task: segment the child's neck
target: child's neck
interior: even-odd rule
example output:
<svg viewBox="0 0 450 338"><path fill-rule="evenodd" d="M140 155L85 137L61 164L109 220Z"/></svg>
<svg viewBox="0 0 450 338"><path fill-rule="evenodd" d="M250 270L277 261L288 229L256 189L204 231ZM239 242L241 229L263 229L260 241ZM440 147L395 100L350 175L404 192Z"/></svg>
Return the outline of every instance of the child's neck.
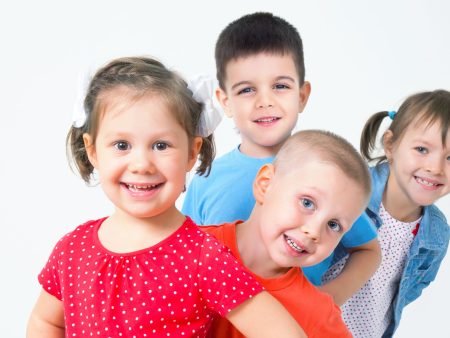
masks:
<svg viewBox="0 0 450 338"><path fill-rule="evenodd" d="M237 245L241 259L245 266L257 275L263 278L273 278L278 277L286 273L290 268L281 267L272 260L266 248L259 235L259 227L256 222L252 221L252 217L247 221L236 226L236 239Z"/></svg>
<svg viewBox="0 0 450 338"><path fill-rule="evenodd" d="M402 222L411 222L415 221L421 217L422 211L422 206L415 204L410 200L406 196L391 178L390 175L384 191L382 199L383 205L387 212L394 218Z"/></svg>
<svg viewBox="0 0 450 338"><path fill-rule="evenodd" d="M275 156L280 148L281 148L281 145L271 146L273 147L267 147L248 143L243 140L239 147L239 151L243 154L250 157L255 158L266 158Z"/></svg>
<svg viewBox="0 0 450 338"><path fill-rule="evenodd" d="M118 209L107 219L103 223L98 232L99 239L103 246L112 252L121 253L133 252L148 248L157 244L169 236L179 228L185 220L185 216L180 213L175 207L161 214L152 217L144 218L136 217Z"/></svg>

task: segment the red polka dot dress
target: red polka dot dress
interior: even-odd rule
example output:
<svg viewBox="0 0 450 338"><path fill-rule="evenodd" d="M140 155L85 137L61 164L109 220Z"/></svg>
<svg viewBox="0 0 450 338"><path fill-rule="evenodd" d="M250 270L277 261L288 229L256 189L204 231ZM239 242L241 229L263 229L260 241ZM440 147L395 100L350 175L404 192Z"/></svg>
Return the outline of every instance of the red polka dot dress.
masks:
<svg viewBox="0 0 450 338"><path fill-rule="evenodd" d="M158 244L147 249L125 254L117 254L109 251L100 244L98 237L98 230L104 219L87 222L62 238L55 247L46 265L39 276L39 281L45 290L63 302L65 318L66 337L204 337L213 314L218 313L223 316L242 302L262 291L262 287L251 276L236 260L229 251L213 237L204 233L188 218L178 230Z"/></svg>

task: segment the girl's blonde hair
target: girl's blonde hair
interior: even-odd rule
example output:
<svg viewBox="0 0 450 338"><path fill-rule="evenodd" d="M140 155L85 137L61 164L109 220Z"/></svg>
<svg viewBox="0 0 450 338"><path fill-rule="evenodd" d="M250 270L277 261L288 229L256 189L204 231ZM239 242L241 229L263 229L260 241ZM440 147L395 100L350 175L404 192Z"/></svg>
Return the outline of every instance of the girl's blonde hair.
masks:
<svg viewBox="0 0 450 338"><path fill-rule="evenodd" d="M441 128L441 135L442 143L445 144L447 135L450 127L450 92L445 90L436 90L434 91L417 93L407 98L395 114L390 114L393 118L392 122L387 130L392 131L392 145L400 140L409 126L413 123L417 124L424 123L428 125L439 123ZM379 163L387 161L385 154L375 157L372 156L376 146L376 138L381 124L384 118L391 113L387 111L382 111L372 115L366 123L361 134L360 149L362 156L369 161L375 161Z"/></svg>
<svg viewBox="0 0 450 338"><path fill-rule="evenodd" d="M71 126L66 139L67 155L72 166L80 175L85 182L90 183L94 169L88 158L83 139L83 134L90 134L94 144L97 135L100 119L108 100L108 95L114 88L124 87L128 90L127 95L129 99L135 100L149 94L161 95L166 101L170 110L180 125L186 131L190 143L197 135L197 129L203 105L193 99L192 92L188 89L185 81L176 73L168 69L160 62L154 59L146 57L127 57L113 60L98 70L90 82L84 102L84 108L86 115L86 122L80 127ZM201 175L209 174L215 151L213 136L203 137L203 141L199 156L200 164L196 171Z"/></svg>

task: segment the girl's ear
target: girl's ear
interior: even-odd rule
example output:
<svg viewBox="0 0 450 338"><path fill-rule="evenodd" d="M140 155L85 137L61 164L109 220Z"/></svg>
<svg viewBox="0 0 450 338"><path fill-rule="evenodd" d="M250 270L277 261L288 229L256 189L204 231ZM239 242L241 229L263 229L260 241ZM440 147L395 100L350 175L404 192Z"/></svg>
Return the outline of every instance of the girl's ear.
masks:
<svg viewBox="0 0 450 338"><path fill-rule="evenodd" d="M393 138L393 134L391 130L387 130L383 135L383 145L385 154L387 159L390 164L392 160L393 144L392 140Z"/></svg>
<svg viewBox="0 0 450 338"><path fill-rule="evenodd" d="M220 88L217 88L215 93L218 101L222 107L227 117L232 118L233 116L231 111L229 107L229 103L228 96L226 92Z"/></svg>
<svg viewBox="0 0 450 338"><path fill-rule="evenodd" d="M89 133L84 133L83 136L83 140L87 155L89 160L93 167L97 169L97 160L96 155L95 146L93 143L91 135L87 134Z"/></svg>
<svg viewBox="0 0 450 338"><path fill-rule="evenodd" d="M192 142L191 147L189 154L188 163L186 170L186 172L188 172L192 169L196 162L199 152L200 152L203 141L202 137L197 136L196 138L195 136Z"/></svg>
<svg viewBox="0 0 450 338"><path fill-rule="evenodd" d="M256 203L263 204L264 198L267 191L270 185L275 174L275 167L271 164L264 164L259 170L253 183L253 191Z"/></svg>

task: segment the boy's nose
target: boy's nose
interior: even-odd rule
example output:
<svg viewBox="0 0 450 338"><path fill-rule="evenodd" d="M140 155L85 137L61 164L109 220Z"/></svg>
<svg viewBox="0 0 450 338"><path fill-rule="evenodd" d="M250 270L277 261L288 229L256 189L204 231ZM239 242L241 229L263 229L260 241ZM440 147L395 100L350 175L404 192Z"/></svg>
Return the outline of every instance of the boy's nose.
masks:
<svg viewBox="0 0 450 338"><path fill-rule="evenodd" d="M271 93L267 91L260 91L257 96L257 107L260 108L266 108L273 107L274 105L274 103L273 98Z"/></svg>
<svg viewBox="0 0 450 338"><path fill-rule="evenodd" d="M314 242L318 242L320 240L321 234L321 226L317 223L311 222L307 222L309 223L306 223L301 226L301 230L310 240Z"/></svg>

